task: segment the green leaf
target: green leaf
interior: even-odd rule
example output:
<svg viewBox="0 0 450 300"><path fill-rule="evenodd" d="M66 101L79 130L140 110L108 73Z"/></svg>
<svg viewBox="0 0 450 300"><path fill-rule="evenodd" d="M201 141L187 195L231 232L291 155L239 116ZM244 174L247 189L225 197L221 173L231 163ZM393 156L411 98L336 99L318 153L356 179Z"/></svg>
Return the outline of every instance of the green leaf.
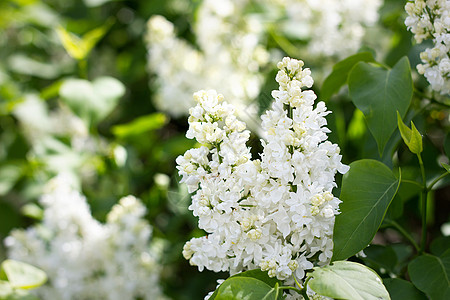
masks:
<svg viewBox="0 0 450 300"><path fill-rule="evenodd" d="M372 245L364 250L366 257L362 258L367 266L373 269L380 270L379 274L380 273L390 273L394 272L395 265L397 264L397 257L395 252L391 246Z"/></svg>
<svg viewBox="0 0 450 300"><path fill-rule="evenodd" d="M10 191L14 186L18 179L21 177L23 168L22 169L22 165L18 164L10 163L8 163L1 166L0 167L0 196L4 195Z"/></svg>
<svg viewBox="0 0 450 300"><path fill-rule="evenodd" d="M431 253L437 256L439 256L446 252L449 248L450 250L450 236L442 236L433 240L433 241L430 246Z"/></svg>
<svg viewBox="0 0 450 300"><path fill-rule="evenodd" d="M421 153L423 151L422 138L421 134L420 133L416 128L413 122L411 120L411 129L406 126L403 122L401 117L398 111L397 112L397 117L398 127L401 134L401 137L412 153L417 154Z"/></svg>
<svg viewBox="0 0 450 300"><path fill-rule="evenodd" d="M406 300L404 299L413 300L426 300L426 297L418 290L408 281L398 278L387 278L383 280L383 281L389 293L392 300Z"/></svg>
<svg viewBox="0 0 450 300"><path fill-rule="evenodd" d="M389 295L380 278L374 271L367 267L358 263L347 261L336 261L330 265L322 267L316 267L313 272L309 273L308 277L311 277L307 285L315 292L320 295L337 299L359 300L384 299L390 299Z"/></svg>
<svg viewBox="0 0 450 300"><path fill-rule="evenodd" d="M21 208L21 211L23 215L37 220L42 220L44 216L44 210L36 204L34 203L28 203Z"/></svg>
<svg viewBox="0 0 450 300"><path fill-rule="evenodd" d="M379 161L366 159L353 162L350 166L350 170L343 177L340 199L344 202L340 206L341 214L336 216L333 239L334 243L333 255L332 260L344 260L362 250L371 242L382 221L391 201L396 193L400 182L389 168Z"/></svg>
<svg viewBox="0 0 450 300"><path fill-rule="evenodd" d="M386 144L397 126L396 117L397 110L403 118L409 106L412 98L413 89L410 66L408 59L404 56L390 71L364 62L359 62L354 66L349 75L348 81L350 96L355 106L364 113L368 126L378 145L378 149L381 157Z"/></svg>
<svg viewBox="0 0 450 300"><path fill-rule="evenodd" d="M428 254L424 254L416 258L408 264L408 270L412 283L420 290L424 292L431 300L446 300L450 299L450 248L445 253L440 256L436 256Z"/></svg>
<svg viewBox="0 0 450 300"><path fill-rule="evenodd" d="M253 269L255 270L250 270L233 275L232 278L239 277L251 277L259 280L267 284L271 287L275 287L276 283L281 284L280 280L279 280L275 277L269 277L267 272L265 272L259 269Z"/></svg>
<svg viewBox="0 0 450 300"><path fill-rule="evenodd" d="M45 272L35 267L25 263L13 260L5 260L1 266L1 275L2 279L7 279L13 288L30 289L38 287L42 285L47 281L47 277Z"/></svg>
<svg viewBox="0 0 450 300"><path fill-rule="evenodd" d="M102 26L94 29L88 32L81 38L74 34L68 31L61 26L56 29L57 34L61 41L63 46L66 50L70 56L78 60L82 60L86 58L90 52L102 37L104 36L114 23L113 19L108 19Z"/></svg>
<svg viewBox="0 0 450 300"><path fill-rule="evenodd" d="M211 296L210 300L259 300L263 299L268 300L277 300L278 284L273 288L261 281L257 279L250 277L230 277L221 284L216 293Z"/></svg>
<svg viewBox="0 0 450 300"><path fill-rule="evenodd" d="M335 64L331 73L325 80L323 84L322 88L320 92L320 97L326 100L330 99L333 94L337 93L342 86L347 82L347 78L350 71L356 63L363 61L364 62L375 62L374 58L371 52L362 52L351 56Z"/></svg>
<svg viewBox="0 0 450 300"><path fill-rule="evenodd" d="M259 269L253 269L255 270L250 270L236 274L227 279L228 280L231 278L251 278L256 279L266 284L270 287L274 288L279 284L282 282L275 277L272 278L268 276L267 272L264 272ZM213 294L210 299L217 299L214 297L216 297L219 291L220 286ZM282 293L280 291L279 295L280 297ZM272 298L267 298L270 299Z"/></svg>
<svg viewBox="0 0 450 300"><path fill-rule="evenodd" d="M114 108L117 105L119 98L123 96L125 92L125 88L123 84L115 78L109 77L100 77L91 82L83 79L67 79L61 86L59 92L60 95L63 99L77 115L89 122L98 122L107 116Z"/></svg>
<svg viewBox="0 0 450 300"><path fill-rule="evenodd" d="M155 113L147 115L135 119L129 123L125 124L117 125L112 128L112 132L118 137L122 138L135 135L139 135L153 130L159 129L166 124L168 119L165 114L161 113Z"/></svg>

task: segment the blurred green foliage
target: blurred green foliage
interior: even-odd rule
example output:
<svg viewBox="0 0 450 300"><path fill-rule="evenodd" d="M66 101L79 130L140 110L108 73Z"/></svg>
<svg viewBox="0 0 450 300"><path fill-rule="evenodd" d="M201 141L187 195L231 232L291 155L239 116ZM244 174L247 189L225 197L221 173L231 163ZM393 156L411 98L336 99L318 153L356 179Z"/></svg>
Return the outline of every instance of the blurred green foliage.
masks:
<svg viewBox="0 0 450 300"><path fill-rule="evenodd" d="M201 273L181 256L183 244L192 237L203 235L196 226L197 221L189 211L190 197L176 175L175 158L193 146L195 142L184 137L187 127L186 119L172 119L157 111L152 103L153 92L149 85L150 78L146 69L147 55L144 43L145 25L149 17L155 14L161 14L174 23L181 37L195 44L190 26L199 2L178 0L158 1L138 0L130 1L88 0L1 0L0 5L0 127L0 239L6 237L12 228L29 226L41 213L36 203L45 182L57 173L51 163L71 161L82 179L80 184L90 203L94 216L101 220L120 197L131 194L140 198L148 208L148 220L154 227L154 236L165 241L162 282L166 294L175 299L199 299L215 288L217 279L227 277L206 270ZM402 169L402 181L397 195L388 217L411 230L411 236L420 236L420 210L417 204L420 191L409 182L420 178L420 171L413 155L402 144L394 155L401 139L398 131L387 141L383 157L379 155L376 142L367 127L362 113L354 107L345 88L338 92L342 84L323 89L323 95L332 114L328 118L332 141L340 144L345 164L361 158L372 158ZM92 141L102 147L102 151L73 154L65 151L73 145L73 137L69 134L52 135L48 143L44 145L46 156L39 157L19 121L14 109L33 96L49 113L66 108L82 120ZM412 121L423 136L423 156L429 182L437 177L443 170L439 162L449 155L449 107L436 102L423 105L420 94L425 92L427 83L421 76L414 76L414 84L418 93L413 96L411 108L406 114L407 125ZM406 54L413 67L419 62L418 56L424 45L412 45L411 36L404 26L404 0L386 1L380 12L379 29L391 39L384 53L375 53L376 60L392 67ZM449 182L448 176L431 195L430 202L438 209L429 217L431 237L439 236L441 225L450 221L448 214ZM369 251L367 260L372 267L404 272L403 256L412 255L403 249L389 248L374 248ZM268 106L270 90L274 87L273 71L267 69L267 82L259 97L261 112ZM365 45L358 56L364 61L374 61L367 51L374 53L372 45ZM267 44L268 48L281 48L274 34ZM381 237L388 243L396 239L387 234ZM0 246L0 259L5 257L4 249ZM321 96L320 86L314 86L315 91ZM395 251L397 255L394 262L391 254Z"/></svg>

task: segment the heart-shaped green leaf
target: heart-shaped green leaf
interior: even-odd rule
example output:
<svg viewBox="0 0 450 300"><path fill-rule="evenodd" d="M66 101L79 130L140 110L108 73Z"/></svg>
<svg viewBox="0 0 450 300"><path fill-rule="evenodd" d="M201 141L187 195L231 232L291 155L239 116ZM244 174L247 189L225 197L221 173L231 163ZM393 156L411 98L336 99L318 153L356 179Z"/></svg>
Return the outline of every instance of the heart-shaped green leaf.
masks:
<svg viewBox="0 0 450 300"><path fill-rule="evenodd" d="M411 261L408 266L408 272L412 282L418 289L422 291L432 300L446 300L450 299L450 249L449 249L440 256L436 256L428 254L424 254Z"/></svg>
<svg viewBox="0 0 450 300"><path fill-rule="evenodd" d="M350 71L354 66L357 63L361 61L366 62L373 62L375 61L371 52L361 52L346 58L343 60L335 64L333 67L332 73L326 78L322 86L320 93L320 98L326 100L330 99L333 94L337 93L342 86L347 82L347 78Z"/></svg>
<svg viewBox="0 0 450 300"><path fill-rule="evenodd" d="M371 269L363 265L354 262L346 261L337 261L327 266L314 268L313 272L309 273L308 277L311 277L307 285L317 294L335 299L362 300L372 300L390 299L389 294L383 284L380 277Z"/></svg>
<svg viewBox="0 0 450 300"><path fill-rule="evenodd" d="M396 111L400 113L401 117L404 117L412 99L413 88L410 65L407 57L403 57L391 70L389 70L363 62L359 62L354 66L349 75L348 81L350 96L355 106L364 113L369 129L377 142L380 156L383 152L386 144L397 126Z"/></svg>
<svg viewBox="0 0 450 300"><path fill-rule="evenodd" d="M343 176L342 187L340 198L343 202L340 206L341 214L336 216L333 241L334 240L333 261L346 259L364 249L372 240L382 221L391 201L396 193L400 182L389 168L379 161L366 159L353 162L350 166L350 170Z"/></svg>
<svg viewBox="0 0 450 300"><path fill-rule="evenodd" d="M59 92L60 95L63 99L78 116L89 122L98 122L108 115L114 108L118 102L119 98L123 96L125 92L125 88L123 84L115 78L109 77L100 77L91 82L83 79L67 79L61 86Z"/></svg>

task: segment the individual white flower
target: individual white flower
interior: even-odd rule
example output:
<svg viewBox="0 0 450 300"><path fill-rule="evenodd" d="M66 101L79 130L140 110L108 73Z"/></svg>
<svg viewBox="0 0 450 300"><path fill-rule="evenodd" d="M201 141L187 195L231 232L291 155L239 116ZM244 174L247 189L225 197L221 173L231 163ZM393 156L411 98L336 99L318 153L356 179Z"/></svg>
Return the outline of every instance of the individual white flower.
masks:
<svg viewBox="0 0 450 300"><path fill-rule="evenodd" d="M49 283L36 291L38 295L44 299L110 299L114 300L161 299L162 293L159 284L159 268L155 255L149 248L149 241L151 237L151 227L143 218L146 212L145 207L133 196L124 197L115 205L107 216L107 224L102 224L92 217L85 197L74 188L73 178L61 174L47 184L45 194L41 197L40 202L44 208L44 216L41 223L25 230L13 230L10 236L5 239L9 257L30 263L43 269L49 277Z"/></svg>
<svg viewBox="0 0 450 300"><path fill-rule="evenodd" d="M262 117L263 149L259 159L252 158L247 142L250 136L243 123L237 120L233 106L224 101L224 97L212 90L195 93L196 106L190 110L188 136L204 144L199 148L188 150L184 155L177 158L177 170L193 195L189 208L199 219L199 228L204 229L208 235L187 241L182 255L201 270L228 271L232 274L246 270L258 268L283 281L294 275L299 279L304 278L305 271L319 265L327 264L331 258L334 218L337 213L340 200L332 195L331 191L336 186L334 179L336 172L345 173L349 167L342 164L338 146L327 141L326 116L328 112L323 101L313 107L316 97L313 91L303 89L313 85L310 69L303 68L303 62L285 57L278 65L279 71L276 77L280 88L273 92L274 104Z"/></svg>
<svg viewBox="0 0 450 300"><path fill-rule="evenodd" d="M417 65L417 69L420 74L424 75L430 84L432 89L445 95L450 93L450 61L449 57L450 47L450 0L417 0L413 2L411 1L405 5L405 9L408 14L405 23L408 28L414 35L415 40L419 43L427 39L431 39L434 47L425 49L420 55L422 63Z"/></svg>

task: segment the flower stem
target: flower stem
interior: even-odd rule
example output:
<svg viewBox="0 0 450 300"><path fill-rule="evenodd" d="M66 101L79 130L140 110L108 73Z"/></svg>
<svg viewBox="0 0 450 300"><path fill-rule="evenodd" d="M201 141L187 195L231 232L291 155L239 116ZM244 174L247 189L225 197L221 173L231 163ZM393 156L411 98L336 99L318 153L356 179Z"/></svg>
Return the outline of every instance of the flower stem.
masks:
<svg viewBox="0 0 450 300"><path fill-rule="evenodd" d="M87 67L87 60L85 59L80 59L82 60L78 60L79 75L81 79L86 79L88 78Z"/></svg>
<svg viewBox="0 0 450 300"><path fill-rule="evenodd" d="M419 161L422 178L423 183L421 196L422 218L422 234L419 252L421 254L424 252L426 244L427 236L427 198L428 190L426 184L426 178L425 173L424 166L420 153L417 156Z"/></svg>

